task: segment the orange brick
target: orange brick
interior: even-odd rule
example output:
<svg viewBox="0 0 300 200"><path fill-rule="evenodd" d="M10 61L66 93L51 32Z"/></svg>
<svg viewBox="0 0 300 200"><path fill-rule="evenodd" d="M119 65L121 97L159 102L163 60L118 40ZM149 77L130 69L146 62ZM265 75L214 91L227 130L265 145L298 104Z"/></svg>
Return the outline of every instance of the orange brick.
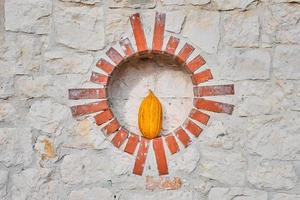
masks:
<svg viewBox="0 0 300 200"><path fill-rule="evenodd" d="M164 137L169 149L171 153L171 154L175 154L175 153L179 152L179 147L173 134L168 134L168 135Z"/></svg>
<svg viewBox="0 0 300 200"><path fill-rule="evenodd" d="M234 105L209 100L201 99L194 99L194 105L196 108L210 111L218 113L223 113L232 114L234 106Z"/></svg>
<svg viewBox="0 0 300 200"><path fill-rule="evenodd" d="M133 154L135 151L136 147L139 142L140 138L139 140L140 137L138 135L131 133L129 136L127 143L125 147L124 151L130 154Z"/></svg>
<svg viewBox="0 0 300 200"><path fill-rule="evenodd" d="M104 59L101 58L97 63L96 66L101 69L108 74L111 74L115 67L115 66L110 63Z"/></svg>
<svg viewBox="0 0 300 200"><path fill-rule="evenodd" d="M189 146L191 142L191 140L187 133L180 127L179 128L175 130L175 134L176 136L181 142L184 146L185 147Z"/></svg>
<svg viewBox="0 0 300 200"><path fill-rule="evenodd" d="M118 51L112 47L106 52L106 53L109 58L117 65L124 59Z"/></svg>
<svg viewBox="0 0 300 200"><path fill-rule="evenodd" d="M196 124L190 120L188 118L184 124L184 127L191 133L196 137L197 137L201 134L202 130L202 128L201 128Z"/></svg>
<svg viewBox="0 0 300 200"><path fill-rule="evenodd" d="M209 120L210 116L198 110L193 108L190 113L189 117L190 117L195 120L205 125L207 125L207 124Z"/></svg>
<svg viewBox="0 0 300 200"><path fill-rule="evenodd" d="M124 38L126 39L121 40L119 43L126 56L127 57L132 56L130 55L134 54L134 50L130 41L128 38Z"/></svg>
<svg viewBox="0 0 300 200"><path fill-rule="evenodd" d="M152 49L155 51L160 51L162 50L164 35L165 26L165 22L166 14L162 13L156 13L155 20L154 29L153 38Z"/></svg>
<svg viewBox="0 0 300 200"><path fill-rule="evenodd" d="M207 96L227 95L233 95L234 93L234 85L232 84L228 84L230 85L222 85L204 86L199 86L194 88L194 95L198 97Z"/></svg>
<svg viewBox="0 0 300 200"><path fill-rule="evenodd" d="M207 69L199 73L195 74L192 76L192 80L193 84L197 85L199 84L207 81L213 79L213 77L211 73L210 69Z"/></svg>
<svg viewBox="0 0 300 200"><path fill-rule="evenodd" d="M168 168L167 161L164 148L163 143L162 137L159 137L152 140L153 144L153 147L155 154L156 159L157 167L159 174L160 175L164 175L168 174Z"/></svg>
<svg viewBox="0 0 300 200"><path fill-rule="evenodd" d="M187 43L186 43L180 51L177 56L177 60L178 58L181 62L185 62L192 53L193 52L195 48L191 45Z"/></svg>
<svg viewBox="0 0 300 200"><path fill-rule="evenodd" d="M195 72L197 70L206 63L206 62L201 55L199 55L197 56L189 62L186 66L187 71L191 73Z"/></svg>
<svg viewBox="0 0 300 200"><path fill-rule="evenodd" d="M180 40L178 38L171 36L168 41L166 48L166 49L165 51L170 54L173 54L174 56L177 47L179 43Z"/></svg>
<svg viewBox="0 0 300 200"><path fill-rule="evenodd" d="M143 173L145 163L148 152L149 140L148 140L145 138L141 137L141 139L139 149L136 158L133 171L134 174L139 175L141 176Z"/></svg>
<svg viewBox="0 0 300 200"><path fill-rule="evenodd" d="M77 100L80 99L101 99L106 98L106 92L105 88L84 88L82 89L69 89L69 99Z"/></svg>
<svg viewBox="0 0 300 200"><path fill-rule="evenodd" d="M178 177L172 177L174 178L168 177L158 177L158 178L151 176L146 176L146 189L149 190L161 189L168 190L176 190L181 188L182 184L182 182L180 178Z"/></svg>
<svg viewBox="0 0 300 200"><path fill-rule="evenodd" d="M106 111L100 113L95 116L94 117L97 125L100 125L106 122L107 122L114 117L113 114L109 108L108 110L104 110Z"/></svg>
<svg viewBox="0 0 300 200"><path fill-rule="evenodd" d="M106 126L102 128L102 130L106 135L110 135L115 132L120 128L120 126L119 122L115 119L114 119L110 122L109 122Z"/></svg>
<svg viewBox="0 0 300 200"><path fill-rule="evenodd" d="M108 76L100 73L92 72L92 74L90 80L92 82L99 84L104 85L104 86L108 84Z"/></svg>
<svg viewBox="0 0 300 200"><path fill-rule="evenodd" d="M80 116L84 115L101 111L108 109L108 104L107 100L103 100L103 101L96 102L80 105L73 106L71 107L72 115L75 116Z"/></svg>
<svg viewBox="0 0 300 200"><path fill-rule="evenodd" d="M130 16L130 20L133 31L133 32L135 39L138 52L148 51L146 50L148 50L145 36L142 24L141 22L139 13L137 13Z"/></svg>
<svg viewBox="0 0 300 200"><path fill-rule="evenodd" d="M126 129L122 128L116 133L116 134L112 140L113 141L111 141L114 146L118 148L122 145L127 138L128 136L128 131Z"/></svg>

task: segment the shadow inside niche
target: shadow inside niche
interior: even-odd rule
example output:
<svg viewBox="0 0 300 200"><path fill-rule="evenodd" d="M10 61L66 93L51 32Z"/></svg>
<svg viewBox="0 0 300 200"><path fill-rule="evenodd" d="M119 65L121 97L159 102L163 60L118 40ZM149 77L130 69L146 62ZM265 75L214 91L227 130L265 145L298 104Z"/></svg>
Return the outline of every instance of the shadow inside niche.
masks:
<svg viewBox="0 0 300 200"><path fill-rule="evenodd" d="M170 56L162 54L150 54L148 55L130 57L126 62L120 64L114 71L111 77L108 89L108 93L112 110L121 125L128 129L128 130L137 134L141 134L138 127L138 111L140 104L144 97L148 94L148 90L151 89L161 102L163 110L163 125L161 133L163 135L168 134L184 122L190 111L193 105L193 86L190 77L183 67Z"/></svg>

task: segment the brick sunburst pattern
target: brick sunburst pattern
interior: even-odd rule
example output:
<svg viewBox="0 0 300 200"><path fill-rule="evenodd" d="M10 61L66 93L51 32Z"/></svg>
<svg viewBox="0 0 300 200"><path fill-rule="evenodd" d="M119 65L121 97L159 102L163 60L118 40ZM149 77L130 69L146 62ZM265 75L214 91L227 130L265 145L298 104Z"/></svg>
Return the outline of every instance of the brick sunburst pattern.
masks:
<svg viewBox="0 0 300 200"><path fill-rule="evenodd" d="M98 101L82 105L71 106L71 110L74 117L82 116L93 113L98 113L94 116L97 126L105 125L101 129L105 136L109 137L113 145L118 148L125 144L124 152L136 156L133 173L139 176L143 174L145 162L147 157L149 147L152 143L157 165L158 175L164 175L168 174L168 164L165 152L167 148L171 155L179 152L180 150L178 142L182 143L182 147L188 147L192 141L189 135L198 138L203 131L193 120L199 122L204 125L208 123L210 116L200 111L203 110L220 113L232 114L234 105L204 99L205 96L230 95L234 95L234 84L225 85L203 86L198 85L214 78L209 68L198 73L194 73L207 62L199 55L186 62L195 49L191 44L186 43L177 55L175 52L178 46L180 39L170 35L165 49L163 49L166 13L156 13L154 25L152 48L148 47L139 12L130 16L130 20L137 50L136 53L129 38L122 39L119 44L125 54L124 58L113 46L105 54L112 60L110 62L102 58L95 65L107 74L93 72L89 81L99 84L104 88L91 88L69 89L69 99L75 100L84 99L99 99ZM191 74L191 79L194 86L194 106L184 123L172 132L164 136L160 136L152 140L149 140L140 135L132 133L120 125L109 107L107 96L107 87L113 71L117 66L126 61L129 57L142 55L147 53L167 55L172 57L185 68L188 73Z"/></svg>

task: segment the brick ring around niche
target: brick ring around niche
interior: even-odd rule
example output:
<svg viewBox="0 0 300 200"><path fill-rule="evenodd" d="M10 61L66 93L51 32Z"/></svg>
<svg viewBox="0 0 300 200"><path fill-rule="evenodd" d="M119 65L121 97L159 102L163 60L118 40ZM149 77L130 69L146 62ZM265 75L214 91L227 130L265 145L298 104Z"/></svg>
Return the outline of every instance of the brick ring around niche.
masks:
<svg viewBox="0 0 300 200"><path fill-rule="evenodd" d="M123 52L122 54L115 48L111 47L105 54L109 59L102 58L97 62L96 66L106 73L100 73L92 72L90 81L104 86L100 88L91 88L69 89L69 99L75 100L84 99L99 99L99 101L71 107L72 115L77 117L89 114L96 113L94 117L95 121L98 126L102 126L102 131L107 137L115 147L119 148L123 145L123 151L127 153L135 156L135 161L133 173L137 175L142 175L143 173L149 145L152 143L157 165L158 175L165 175L169 173L166 155L166 149L172 155L180 151L178 143L179 141L185 149L191 144L191 137L197 137L202 133L202 128L197 125L197 122L207 126L210 116L199 110L204 110L212 112L221 113L232 114L234 106L230 104L204 99L205 96L234 95L234 84L222 85L200 86L200 84L209 80L213 79L210 69L203 70L199 72L199 68L203 66L206 62L200 54L187 61L189 57L195 49L191 44L185 43L181 49L176 51L180 42L179 38L172 36L169 37L164 48L164 41L165 23L166 15L163 13L156 13L153 32L152 49L147 44L142 24L139 13L130 16L130 20L133 32L135 43L133 43L127 38L120 40L119 44ZM152 139L147 139L140 135L130 132L118 122L109 106L107 91L107 87L111 76L114 69L133 57L149 57L157 55L174 60L177 64L181 66L191 75L191 79L194 86L194 107L183 124L169 134ZM131 45L136 44L135 48Z"/></svg>

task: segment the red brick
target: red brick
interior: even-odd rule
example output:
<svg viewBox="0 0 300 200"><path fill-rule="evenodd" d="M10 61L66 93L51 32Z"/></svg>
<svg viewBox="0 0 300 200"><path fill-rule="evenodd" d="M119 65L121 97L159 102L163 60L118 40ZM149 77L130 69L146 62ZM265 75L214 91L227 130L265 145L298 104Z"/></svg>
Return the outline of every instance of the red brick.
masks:
<svg viewBox="0 0 300 200"><path fill-rule="evenodd" d="M195 74L192 76L192 80L193 84L197 85L199 84L207 81L213 79L213 77L211 73L210 69L207 69L199 73Z"/></svg>
<svg viewBox="0 0 300 200"><path fill-rule="evenodd" d="M184 127L191 133L196 137L198 137L201 133L203 131L202 128L201 128L196 124L192 121L188 119L187 119L185 123L184 122Z"/></svg>
<svg viewBox="0 0 300 200"><path fill-rule="evenodd" d="M179 147L173 134L168 134L168 135L164 137L168 147L171 153L171 154L175 154L175 153L179 152Z"/></svg>
<svg viewBox="0 0 300 200"><path fill-rule="evenodd" d="M83 89L69 89L69 99L77 100L80 99L101 99L106 98L106 92L105 88L85 88Z"/></svg>
<svg viewBox="0 0 300 200"><path fill-rule="evenodd" d="M129 136L127 143L125 147L124 151L130 154L133 154L135 151L136 147L139 142L140 138L139 140L140 137L138 135L131 133Z"/></svg>
<svg viewBox="0 0 300 200"><path fill-rule="evenodd" d="M122 145L127 138L128 136L129 135L127 130L123 128L121 128L116 134L113 138L112 141L111 141L114 146L118 148Z"/></svg>
<svg viewBox="0 0 300 200"><path fill-rule="evenodd" d="M132 55L133 53L134 55L134 50L130 41L128 38L124 38L126 39L121 40L119 43L122 48L122 49L124 52L126 57L128 57Z"/></svg>
<svg viewBox="0 0 300 200"><path fill-rule="evenodd" d="M193 108L191 112L190 113L189 117L190 117L195 120L205 125L207 125L207 124L209 120L210 116L198 110Z"/></svg>
<svg viewBox="0 0 300 200"><path fill-rule="evenodd" d="M234 106L234 105L209 100L201 99L194 99L194 105L196 108L210 111L218 113L223 113L232 114Z"/></svg>
<svg viewBox="0 0 300 200"><path fill-rule="evenodd" d="M100 73L92 72L92 74L90 80L92 82L103 85L107 85L108 83L108 78L109 80L108 76Z"/></svg>
<svg viewBox="0 0 300 200"><path fill-rule="evenodd" d="M156 13L155 20L154 29L153 38L152 49L155 51L160 51L162 50L164 35L165 28L165 24L166 14L162 13Z"/></svg>
<svg viewBox="0 0 300 200"><path fill-rule="evenodd" d="M174 56L177 47L179 43L180 40L178 38L171 36L169 39L168 43L167 44L166 49L165 51L170 54L173 54Z"/></svg>
<svg viewBox="0 0 300 200"><path fill-rule="evenodd" d="M97 125L100 125L106 122L107 122L114 117L113 114L109 108L108 110L104 110L106 111L100 113L95 116L94 117Z"/></svg>
<svg viewBox="0 0 300 200"><path fill-rule="evenodd" d="M199 86L194 88L194 95L198 97L207 96L227 95L233 95L234 93L234 85L232 84L228 84L230 85L222 85L204 86Z"/></svg>
<svg viewBox="0 0 300 200"><path fill-rule="evenodd" d="M180 51L177 56L177 57L181 62L185 62L187 59L191 54L194 50L195 48L191 45L187 43L186 43Z"/></svg>
<svg viewBox="0 0 300 200"><path fill-rule="evenodd" d="M130 16L130 20L133 31L133 32L135 39L138 52L140 52L147 51L148 49L146 40L143 28L140 17L139 13L137 13Z"/></svg>
<svg viewBox="0 0 300 200"><path fill-rule="evenodd" d="M136 158L133 171L133 174L140 175L140 177L143 173L145 163L148 152L149 140L146 140L148 139L142 137L141 140L138 152Z"/></svg>
<svg viewBox="0 0 300 200"><path fill-rule="evenodd" d="M192 73L199 69L202 65L203 66L206 62L201 55L196 56L194 59L192 59L186 66L186 70L187 68L188 72Z"/></svg>
<svg viewBox="0 0 300 200"><path fill-rule="evenodd" d="M110 63L104 59L101 58L97 63L96 66L101 69L108 74L111 74L115 67L115 66Z"/></svg>
<svg viewBox="0 0 300 200"><path fill-rule="evenodd" d="M115 119L114 119L110 122L109 122L106 126L102 128L102 130L106 135L110 135L115 132L120 128L120 126L119 122Z"/></svg>
<svg viewBox="0 0 300 200"><path fill-rule="evenodd" d="M112 47L106 52L106 53L109 58L117 65L124 59L122 55L115 49Z"/></svg>
<svg viewBox="0 0 300 200"><path fill-rule="evenodd" d="M153 144L153 147L155 154L156 159L157 167L159 174L160 175L164 175L168 174L168 168L167 161L164 148L162 137L159 137L152 140Z"/></svg>
<svg viewBox="0 0 300 200"><path fill-rule="evenodd" d="M168 190L176 190L181 188L182 184L182 182L180 178L178 177L172 177L174 178L168 177L158 177L158 178L151 176L146 176L146 189L149 190L161 189Z"/></svg>
<svg viewBox="0 0 300 200"><path fill-rule="evenodd" d="M80 105L73 106L71 107L72 115L75 116L80 116L84 115L101 111L108 109L108 104L107 100L103 100L103 101L96 102Z"/></svg>
<svg viewBox="0 0 300 200"><path fill-rule="evenodd" d="M179 128L175 130L175 134L176 136L181 142L184 146L185 147L189 146L191 142L191 140L187 133L180 127Z"/></svg>

